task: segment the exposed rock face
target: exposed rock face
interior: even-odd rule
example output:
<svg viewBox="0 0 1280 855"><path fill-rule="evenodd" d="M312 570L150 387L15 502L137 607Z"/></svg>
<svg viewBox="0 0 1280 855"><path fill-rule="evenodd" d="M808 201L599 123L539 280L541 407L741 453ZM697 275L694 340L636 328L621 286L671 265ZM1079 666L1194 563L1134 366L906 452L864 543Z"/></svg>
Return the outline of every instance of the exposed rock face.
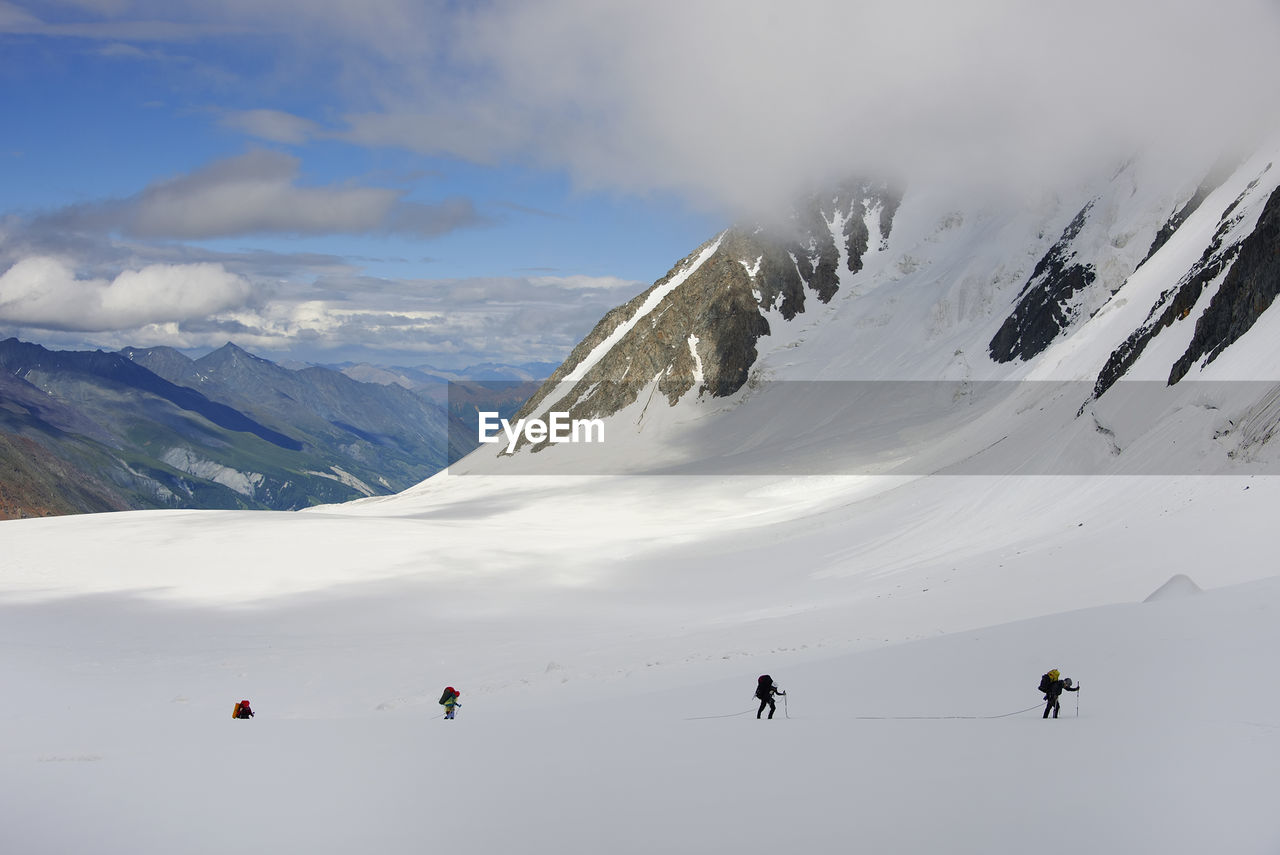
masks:
<svg viewBox="0 0 1280 855"><path fill-rule="evenodd" d="M769 332L769 324L759 310L747 270L723 250L727 234L700 248L651 288L623 306L611 310L521 411L522 416L534 411L550 393L567 391L575 402L572 407L554 406L579 418L594 418L612 414L636 401L641 390L656 381L658 389L672 404L692 388L700 370L702 388L719 395L730 394L745 382L747 370L756 358L755 340ZM784 300L789 294L795 306L802 306L803 294L801 287L779 276L777 294ZM790 273L799 281L792 264Z"/></svg>
<svg viewBox="0 0 1280 855"><path fill-rule="evenodd" d="M795 209L785 229L769 229L759 226L735 226L686 257L652 287L624 305L611 310L517 415L522 417L552 409L585 419L606 417L637 401L642 391L653 385L671 405L689 392L727 397L743 386L756 359L758 338L770 334L772 322L787 322L803 312L810 295L825 304L839 291L841 268L856 274L872 239L886 241L900 197L884 185L848 183L829 196L815 197Z"/></svg>
<svg viewBox="0 0 1280 855"><path fill-rule="evenodd" d="M1129 336L1112 354L1100 372L1093 393L1094 398L1101 396L1133 366L1153 339L1176 322L1187 318L1208 286L1231 267L1236 283L1230 296L1215 295L1216 311L1212 306L1197 323L1196 339L1172 369L1168 380L1172 384L1182 378L1195 360L1220 343L1214 355L1245 331L1274 298L1276 285L1266 283L1266 276L1275 277L1275 261L1266 257L1268 250L1274 255L1276 244L1274 234L1268 240L1259 222L1258 237L1239 234L1238 227L1245 216L1240 212L1241 204L1259 183L1256 178L1223 213L1213 238L1199 260L1177 284L1163 292L1149 313L1146 322ZM1233 265L1246 245L1251 248L1251 262L1238 274L1234 273ZM1275 229L1276 201L1274 193L1264 210L1263 219ZM1235 306L1245 293L1253 295L1255 305L1251 308ZM1199 321L1206 322L1203 331Z"/></svg>
<svg viewBox="0 0 1280 855"><path fill-rule="evenodd" d="M127 510L131 507L124 496L110 485L69 462L50 453L39 443L27 437L0 432L0 520L78 513Z"/></svg>
<svg viewBox="0 0 1280 855"><path fill-rule="evenodd" d="M1189 200L1171 215L1157 233L1150 248L1139 267L1163 247L1188 217L1195 213L1211 193L1228 177L1234 166L1232 161L1225 159L1214 166L1197 187Z"/></svg>
<svg viewBox="0 0 1280 855"><path fill-rule="evenodd" d="M1003 324L989 344L989 353L994 361L1004 363L1016 359L1029 360L1046 349L1050 343L1076 320L1077 308L1072 296L1086 290L1097 278L1094 265L1077 263L1073 244L1084 227L1095 201L1091 201L1080 210L1051 249L1041 258L1019 296L1019 301L1013 313Z"/></svg>
<svg viewBox="0 0 1280 855"><path fill-rule="evenodd" d="M1169 380L1171 384L1181 379L1200 358L1210 362L1247 332L1265 310L1271 306L1280 290L1280 189L1270 196L1259 221L1253 232L1240 245L1235 262L1205 311L1197 321L1193 338L1186 352L1173 366Z"/></svg>

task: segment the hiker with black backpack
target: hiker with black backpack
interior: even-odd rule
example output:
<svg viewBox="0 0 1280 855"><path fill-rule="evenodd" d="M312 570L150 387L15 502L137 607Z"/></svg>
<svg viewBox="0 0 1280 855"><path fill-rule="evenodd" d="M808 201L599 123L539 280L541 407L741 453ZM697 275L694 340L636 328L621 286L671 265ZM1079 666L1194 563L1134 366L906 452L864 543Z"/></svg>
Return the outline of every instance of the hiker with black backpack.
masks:
<svg viewBox="0 0 1280 855"><path fill-rule="evenodd" d="M1046 704L1042 718L1047 719L1052 711L1053 717L1057 718L1060 710L1059 697L1063 691L1078 692L1080 688L1078 684L1073 687L1071 677L1060 679L1060 674L1057 669L1053 669L1042 676L1038 689L1044 693Z"/></svg>
<svg viewBox="0 0 1280 855"><path fill-rule="evenodd" d="M444 718L451 720L455 718L455 708L460 706L459 698L460 692L451 686L445 688L438 703L445 707L445 713Z"/></svg>
<svg viewBox="0 0 1280 855"><path fill-rule="evenodd" d="M757 688L754 697L760 700L760 705L756 715L759 720L767 705L769 712L768 718L772 719L776 710L776 704L773 698L777 695L785 696L786 692L780 691L774 684L770 675L761 675L758 679Z"/></svg>

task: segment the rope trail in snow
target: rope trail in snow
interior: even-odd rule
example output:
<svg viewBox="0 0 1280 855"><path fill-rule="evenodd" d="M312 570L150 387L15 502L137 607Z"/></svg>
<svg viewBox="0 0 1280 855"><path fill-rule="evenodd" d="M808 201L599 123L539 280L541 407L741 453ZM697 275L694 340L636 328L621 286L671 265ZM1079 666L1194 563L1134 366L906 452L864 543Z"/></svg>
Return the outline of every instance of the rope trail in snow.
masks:
<svg viewBox="0 0 1280 855"><path fill-rule="evenodd" d="M978 720L988 720L1005 718L1024 713L1041 708L1041 703L1025 709L993 716L971 716L960 715L938 716L855 716L854 720Z"/></svg>
<svg viewBox="0 0 1280 855"><path fill-rule="evenodd" d="M966 715L946 715L938 716L920 715L898 716L853 716L853 720L995 720L1022 714L1034 710L1040 709L1043 705L1039 703L1035 705L1024 709L997 715L986 716ZM686 721L716 719L735 717L750 713L753 709L749 709L730 714L689 717L682 719ZM784 694L784 714L789 720L789 713L786 709Z"/></svg>
<svg viewBox="0 0 1280 855"><path fill-rule="evenodd" d="M685 721L723 718L734 717L749 713L753 711L750 707L749 709L739 712L731 714L691 717L683 719Z"/></svg>

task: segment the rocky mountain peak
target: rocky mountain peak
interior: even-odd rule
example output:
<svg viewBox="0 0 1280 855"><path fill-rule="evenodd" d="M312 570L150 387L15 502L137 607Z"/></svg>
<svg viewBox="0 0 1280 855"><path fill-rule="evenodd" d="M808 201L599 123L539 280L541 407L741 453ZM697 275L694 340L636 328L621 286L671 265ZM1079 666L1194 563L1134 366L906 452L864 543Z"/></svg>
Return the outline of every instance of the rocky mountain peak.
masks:
<svg viewBox="0 0 1280 855"><path fill-rule="evenodd" d="M199 375L194 361L179 351L169 347L156 347L148 348L126 347L117 352L121 355L133 362L172 382L182 385L192 385L199 382Z"/></svg>
<svg viewBox="0 0 1280 855"><path fill-rule="evenodd" d="M213 366L219 364L233 364L237 362L250 361L266 362L244 350L232 342L228 341L221 347L200 358L197 362L207 366Z"/></svg>
<svg viewBox="0 0 1280 855"><path fill-rule="evenodd" d="M217 378L230 382L232 377L239 378L252 376L277 377L293 373L290 370L248 352L231 342L227 343L193 362L194 368L207 378Z"/></svg>
<svg viewBox="0 0 1280 855"><path fill-rule="evenodd" d="M757 357L756 341L770 334L772 323L787 323L805 311L809 298L828 303L841 287L842 272L857 273L872 242L886 242L900 199L886 184L847 182L828 194L815 195L794 208L780 226L737 224L696 249L641 295L607 313L521 411L520 416L551 409L570 413L574 418L606 417L637 401L643 389L653 385L671 405L689 392L717 397L731 395L743 386Z"/></svg>

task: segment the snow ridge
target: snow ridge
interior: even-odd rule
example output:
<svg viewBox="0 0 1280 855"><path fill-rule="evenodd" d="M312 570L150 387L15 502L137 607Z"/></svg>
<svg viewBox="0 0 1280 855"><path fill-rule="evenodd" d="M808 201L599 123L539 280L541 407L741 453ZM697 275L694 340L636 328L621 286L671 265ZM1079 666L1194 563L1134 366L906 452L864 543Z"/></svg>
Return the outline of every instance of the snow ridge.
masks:
<svg viewBox="0 0 1280 855"><path fill-rule="evenodd" d="M648 315L672 292L681 285L700 267L718 251L724 234L706 246L693 263L672 277L661 286L654 289L632 317L620 325L606 338L595 347L561 382L572 383L582 379L589 370L635 327L638 322Z"/></svg>

